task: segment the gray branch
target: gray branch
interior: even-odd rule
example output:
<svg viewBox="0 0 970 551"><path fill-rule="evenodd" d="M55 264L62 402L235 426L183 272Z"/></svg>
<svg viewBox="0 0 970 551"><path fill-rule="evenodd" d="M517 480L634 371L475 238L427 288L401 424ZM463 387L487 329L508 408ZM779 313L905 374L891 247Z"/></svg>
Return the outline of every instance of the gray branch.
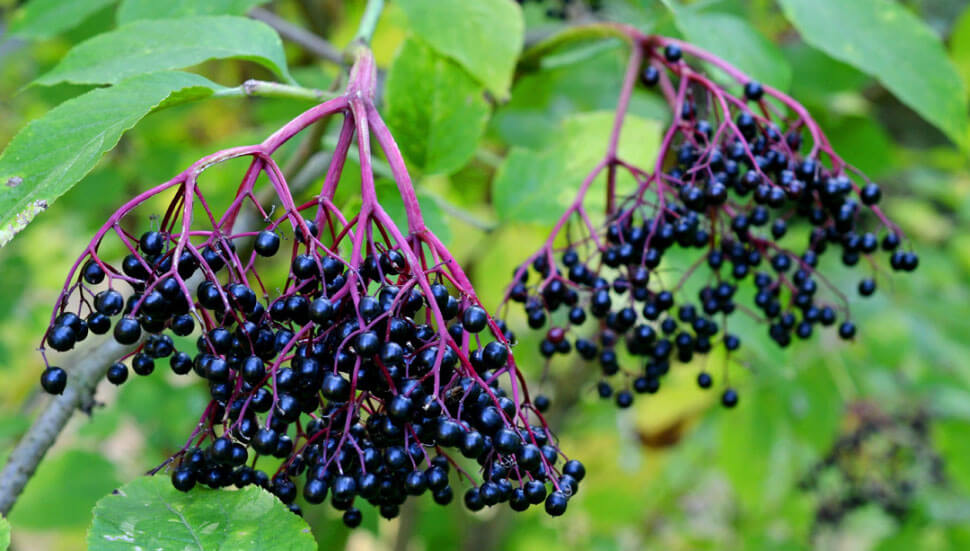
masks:
<svg viewBox="0 0 970 551"><path fill-rule="evenodd" d="M342 52L323 38L303 28L293 24L267 10L260 8L254 8L247 14L252 18L264 22L278 32L281 37L298 45L310 53L337 64L344 64L344 57Z"/></svg>
<svg viewBox="0 0 970 551"><path fill-rule="evenodd" d="M41 413L10 455L0 475L0 514L6 516L48 450L52 445L76 409L89 412L93 404L94 390L112 363L132 350L136 345L122 346L109 337L92 349L81 354L77 364L70 368L67 386L62 394L53 398L45 410Z"/></svg>

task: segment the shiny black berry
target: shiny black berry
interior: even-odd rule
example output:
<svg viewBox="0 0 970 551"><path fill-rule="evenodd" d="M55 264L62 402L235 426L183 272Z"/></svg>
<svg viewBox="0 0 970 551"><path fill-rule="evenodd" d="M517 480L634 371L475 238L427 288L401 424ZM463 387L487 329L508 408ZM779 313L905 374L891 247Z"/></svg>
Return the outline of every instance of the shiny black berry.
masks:
<svg viewBox="0 0 970 551"><path fill-rule="evenodd" d="M280 247L280 238L278 234L268 230L263 230L258 234L254 243L254 249L257 254L264 257L270 257L276 254Z"/></svg>
<svg viewBox="0 0 970 551"><path fill-rule="evenodd" d="M74 347L76 339L76 331L69 326L59 325L55 325L50 331L47 338L48 345L55 350L60 351L67 351Z"/></svg>
<svg viewBox="0 0 970 551"><path fill-rule="evenodd" d="M118 362L110 366L107 372L107 380L115 385L122 385L128 378L128 368L122 363Z"/></svg>
<svg viewBox="0 0 970 551"><path fill-rule="evenodd" d="M67 374L62 368L52 366L45 369L41 376L41 385L44 390L50 394L59 395L64 391L67 381Z"/></svg>
<svg viewBox="0 0 970 551"><path fill-rule="evenodd" d="M560 516L565 513L567 506L567 498L565 494L560 491L554 491L545 499L545 511L552 516Z"/></svg>
<svg viewBox="0 0 970 551"><path fill-rule="evenodd" d="M124 317L118 321L115 326L113 334L116 341L121 344L126 345L134 344L141 337L141 328L139 322L135 319L131 317Z"/></svg>

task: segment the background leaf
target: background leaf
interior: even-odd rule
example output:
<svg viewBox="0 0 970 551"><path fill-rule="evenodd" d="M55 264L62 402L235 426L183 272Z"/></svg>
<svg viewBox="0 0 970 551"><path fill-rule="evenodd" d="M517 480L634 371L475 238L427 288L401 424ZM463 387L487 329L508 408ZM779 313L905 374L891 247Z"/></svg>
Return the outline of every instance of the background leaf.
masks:
<svg viewBox="0 0 970 551"><path fill-rule="evenodd" d="M376 188L381 204L394 221L401 232L406 235L408 231L407 220L403 202L393 181L383 180L376 181ZM418 198L425 223L432 232L447 245L451 238L451 232L445 220L445 216L434 197L428 193L418 190L416 193Z"/></svg>
<svg viewBox="0 0 970 551"><path fill-rule="evenodd" d="M179 91L182 101L210 95L219 87L201 76L178 72L161 72L134 77L115 86L97 89L65 102L29 124L15 136L0 157L0 247L7 242L39 213L86 175L105 152L113 148L123 133L174 93Z"/></svg>
<svg viewBox="0 0 970 551"><path fill-rule="evenodd" d="M31 0L14 14L10 21L9 32L14 36L37 39L43 39L50 38L81 24L89 16L109 5L113 4L116 0Z"/></svg>
<svg viewBox="0 0 970 551"><path fill-rule="evenodd" d="M462 167L474 154L488 118L489 107L484 97L484 89L456 64L410 38L404 44L390 69L386 87L387 105L386 114L387 122L404 154L412 164L427 173L450 173Z"/></svg>
<svg viewBox="0 0 970 551"><path fill-rule="evenodd" d="M595 112L576 115L564 120L557 134L558 138L541 152L514 147L498 169L493 186L495 208L500 220L550 224L556 221L572 200L582 181L603 156L613 121L613 112ZM629 114L621 132L619 156L641 166L648 166L654 160L659 144L660 123ZM585 203L590 213L595 214L602 210L601 203L597 204L597 194L591 194Z"/></svg>
<svg viewBox="0 0 970 551"><path fill-rule="evenodd" d="M9 547L11 536L10 524L4 517L0 517L0 551L6 551Z"/></svg>
<svg viewBox="0 0 970 551"><path fill-rule="evenodd" d="M291 82L280 38L273 29L260 22L237 16L198 16L188 18L135 21L112 31L98 35L75 46L54 69L36 80L37 84L48 85L64 82L96 84L116 83L132 75L190 66L212 59L234 58L252 61L264 66Z"/></svg>
<svg viewBox="0 0 970 551"><path fill-rule="evenodd" d="M918 18L900 4L891 0L778 0L788 18L799 31L806 42L835 58L850 64L875 77L899 99L945 133L951 140L964 147L968 146L967 92L964 84L946 55L939 37Z"/></svg>
<svg viewBox="0 0 970 551"><path fill-rule="evenodd" d="M455 60L500 99L504 100L508 95L514 68L524 40L524 25L520 7L514 2L506 0L400 0L414 33L438 52Z"/></svg>
<svg viewBox="0 0 970 551"><path fill-rule="evenodd" d="M205 15L243 15L251 8L268 2L270 0L207 0L203 2L195 0L166 0L162 2L151 0L122 0L117 12L117 19L119 24L124 24L132 21L146 19L160 19L178 17Z"/></svg>
<svg viewBox="0 0 970 551"><path fill-rule="evenodd" d="M675 15L675 23L688 40L703 48L713 52L757 80L783 90L788 88L791 78L791 69L780 50L745 20L729 14L706 12L693 7L689 8L675 7L672 1L668 3Z"/></svg>
<svg viewBox="0 0 970 551"><path fill-rule="evenodd" d="M198 489L185 493L175 490L165 475L150 477L141 477L121 487L116 494L106 496L97 503L87 541L90 551L130 550L134 548L196 550L223 549L230 550L292 551L315 550L317 546L307 524L298 516L293 514L271 494L255 486L249 486L238 491Z"/></svg>
<svg viewBox="0 0 970 551"><path fill-rule="evenodd" d="M613 48L598 51L592 56L564 65L548 68L544 64L542 70L521 75L517 78L509 101L499 107L490 121L491 133L509 144L538 149L556 138L561 120L578 112L614 109L616 105L629 52L624 44L617 43ZM630 112L646 118L666 121L669 117L667 105L661 98L637 87L631 99Z"/></svg>
<svg viewBox="0 0 970 551"><path fill-rule="evenodd" d="M970 85L970 4L967 7L954 25L950 38L950 49L954 62L962 77L966 85Z"/></svg>
<svg viewBox="0 0 970 551"><path fill-rule="evenodd" d="M10 518L11 522L17 526L33 529L83 527L89 523L91 518L90 512L96 501L119 484L115 466L100 453L77 450L71 450L47 459L41 463L12 512Z"/></svg>

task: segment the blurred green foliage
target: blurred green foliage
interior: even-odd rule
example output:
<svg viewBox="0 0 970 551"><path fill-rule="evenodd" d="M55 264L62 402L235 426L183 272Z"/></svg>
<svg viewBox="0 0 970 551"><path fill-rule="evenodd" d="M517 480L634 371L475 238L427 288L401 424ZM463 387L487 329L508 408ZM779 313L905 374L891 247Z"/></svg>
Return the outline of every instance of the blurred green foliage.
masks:
<svg viewBox="0 0 970 551"><path fill-rule="evenodd" d="M623 412L595 397L593 377L561 364L543 392L578 392L578 402L558 414L563 449L584 460L590 475L565 517L553 520L535 510L519 516L490 510L473 516L457 505L441 509L425 497L397 522L377 521L368 509L363 527L350 534L329 507L308 507L306 515L321 549L404 549L408 541L418 549L758 549L970 549L970 315L970 166L967 155L870 76L804 41L774 2L763 0L668 1L684 19L654 0L605 0L597 16L695 40L732 58L785 88L813 111L841 154L883 184L888 215L900 224L922 257L916 276L879 280L883 293L855 305L854 316L863 330L853 345L824 334L781 351L758 338L765 332L755 325L735 329L746 338L745 352L728 363L716 353L706 360L709 372L729 374L743 396L738 408L726 412L692 382L700 364L677 367L661 393ZM415 176L430 223L468 268L485 305L497 306L513 267L542 243L549 217L528 217L496 198L500 188L522 181L527 170L544 170L569 188L586 172L576 153L602 149L601 113L613 107L626 56L620 43L607 41L552 57L541 69L515 76L507 102L494 104L481 141L472 131L473 148L444 162L417 146ZM88 176L0 251L0 438L2 460L46 399L37 393L41 362L35 350L66 272L89 236L123 199L167 179L210 150L257 141L306 106L287 100L219 99L177 106L151 115L131 130ZM12 514L13 549L81 549L94 502L158 463L183 443L204 403L204 389L159 373L119 389L103 385L92 417L78 415L38 471ZM918 486L902 522L873 505L852 510L839 524L816 526L816 514L825 497L798 484L853 425L852 407L862 402L890 416L929 412L929 445L943 460L943 482ZM111 2L77 2L96 10L39 42L0 36L0 144L6 144L23 125L88 88L71 85L22 88L57 64L72 45L114 26L117 6ZM970 81L970 8L959 0L890 2L930 23L961 75ZM269 7L343 47L354 36L363 1L280 0ZM387 70L414 26L402 4L425 9L428 2L388 2L373 42L378 63ZM649 159L655 131L669 119L656 97L638 92L633 101L635 140ZM294 78L306 86L328 87L337 70L288 43L284 45ZM215 82L229 87L264 73L245 62L207 62L196 68ZM522 339L516 353L526 373L538 382L542 369L535 340L516 311L509 320ZM564 25L545 14L556 3L548 0L524 6L525 37ZM233 193L241 168L232 164L204 175L213 200ZM0 0L0 25L16 26L15 0ZM843 271L832 282L851 290L857 276ZM488 88L501 95L506 83L485 71ZM458 64L479 75L482 60L466 59ZM948 121L947 130L968 127L963 121ZM7 530L0 520L0 550ZM346 179L357 178L349 162Z"/></svg>

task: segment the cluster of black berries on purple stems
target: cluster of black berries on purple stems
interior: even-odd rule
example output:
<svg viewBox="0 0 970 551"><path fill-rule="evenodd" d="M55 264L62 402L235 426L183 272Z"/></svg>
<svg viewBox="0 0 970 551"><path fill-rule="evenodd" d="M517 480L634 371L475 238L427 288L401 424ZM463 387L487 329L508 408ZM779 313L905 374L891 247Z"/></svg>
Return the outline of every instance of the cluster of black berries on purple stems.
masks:
<svg viewBox="0 0 970 551"><path fill-rule="evenodd" d="M890 413L871 403L858 402L851 405L845 420L845 430L828 452L799 483L800 488L816 497L816 512L812 531L817 534L827 528L838 527L850 513L867 506L879 508L902 525L918 506L920 492L934 486L940 487L945 484L944 462L932 443L932 415L925 410Z"/></svg>
<svg viewBox="0 0 970 551"><path fill-rule="evenodd" d="M505 502L516 512L541 504L549 515L561 515L586 472L580 462L566 458L530 396L510 350L515 336L483 308L462 269L424 222L400 152L372 103L375 70L370 55L363 51L352 71L347 93L301 114L261 144L230 149L206 157L169 182L143 193L121 208L97 234L70 274L43 342L56 351L68 351L90 333L107 334L132 350L107 369L108 381L125 384L131 371L146 377L164 362L177 375L195 374L206 381L211 399L185 446L154 471L168 468L174 487L185 492L200 484L215 488L259 484L299 514L298 495L312 505L328 500L351 528L361 523L363 501L375 506L383 517L394 518L407 497L428 494L442 506L454 500L453 484L463 478L472 484L462 498L471 511ZM307 126L332 115L343 115L343 126L321 192L306 204L296 204L271 153ZM204 198L198 178L207 166L241 156L251 162L232 203L219 215ZM377 200L371 167L371 138L386 155L406 208L407 234L401 232ZM333 197L348 151L356 141L362 170L360 211L348 218L333 204ZM175 192L158 228L135 236L120 222L153 196ZM70 376L60 367L48 367L42 376L42 386L54 395L63 392ZM282 211L275 216L258 201L253 187L264 174ZM111 237L129 254L116 266L98 254ZM246 216L265 221L260 229L238 228L236 222ZM283 267L284 280L270 281Z"/></svg>
<svg viewBox="0 0 970 551"><path fill-rule="evenodd" d="M624 28L634 45L619 103L618 114L606 155L591 173L541 249L516 270L505 300L522 304L529 328L545 333L539 351L546 359L573 354L597 367L601 377L596 390L622 408L631 406L636 394L656 393L673 365L688 363L721 347L731 354L739 348L745 336L732 331L731 318L737 313L763 323L770 340L782 348L832 326L842 339L853 339L858 329L849 312L849 297L826 277L823 257L836 256L845 267L864 266L869 272L852 292L866 298L874 293L883 258L894 271L913 271L918 266L918 255L903 248L901 233L880 211L881 188L838 157L819 127L800 104L778 91L752 80L723 61L688 44ZM669 103L673 115L653 167L641 168L620 157L617 146L631 92L636 84L659 91ZM607 209L598 223L583 202L596 180L606 180ZM700 65L711 64L738 82L736 93L707 77ZM738 404L739 393L729 385L725 368L720 401L728 408ZM615 191L620 175L634 179L636 189L624 197ZM696 378L700 388L713 387L716 378L702 366Z"/></svg>
<svg viewBox="0 0 970 551"><path fill-rule="evenodd" d="M515 0L520 4L541 4L545 6L545 16L551 19L564 20L569 18L571 9L582 15L587 12L598 13L603 9L603 0Z"/></svg>
<svg viewBox="0 0 970 551"><path fill-rule="evenodd" d="M155 372L156 362L166 362L176 375L193 373L206 380L212 398L185 446L155 470L169 469L175 488L261 485L298 513L297 496L314 505L328 499L351 527L361 523L363 501L392 519L408 497L429 493L439 505L451 502L456 478L472 483L462 499L471 511L504 502L517 512L542 503L548 515L562 515L586 472L583 465L564 456L543 416L550 399L531 395L511 353L516 335L484 309L461 267L426 225L400 152L372 102L376 77L371 55L362 49L345 94L304 112L260 144L228 149L203 158L173 179L134 198L111 216L72 268L43 340L51 350L66 352L92 334L107 334L130 350L105 372L114 385ZM739 313L763 324L770 339L781 348L831 326L845 340L856 336L847 296L824 273L826 252L850 268L861 264L872 269L854 291L864 297L874 294L882 256L894 271L916 270L919 257L904 247L901 232L878 208L882 190L838 156L808 111L782 92L759 84L719 58L686 43L614 25L633 45L606 154L592 171L542 247L516 270L504 301L521 303L530 329L543 332L539 353L547 360L570 353L598 366L598 394L628 408L637 394L657 393L670 369L721 348L731 354L743 343L730 321ZM320 193L304 204L296 204L272 153L304 128L333 115L343 115L343 125ZM632 92L638 84L662 93L674 115L652 167L640 168L619 155L618 142ZM231 205L218 215L204 198L198 178L209 166L239 157L251 160ZM404 205L408 228L400 230L377 199L371 162L371 139L383 150ZM348 218L332 201L349 151L356 142L361 168L361 209ZM137 209L162 192L174 194L156 229L136 235L126 229ZM740 400L725 371L719 380L702 367L696 376L699 387L721 386L721 403L732 408ZM70 374L49 364L40 378L44 390L57 395L67 389ZM588 211L585 198L598 180L605 180L606 210L603 216ZM263 175L281 214L262 205L254 190ZM127 253L116 267L100 255L109 237ZM708 77L699 66L712 66L737 82L735 92ZM631 192L618 192L621 177L635 182ZM263 222L255 230L237 222L247 217ZM283 267L283 281L270 282Z"/></svg>

